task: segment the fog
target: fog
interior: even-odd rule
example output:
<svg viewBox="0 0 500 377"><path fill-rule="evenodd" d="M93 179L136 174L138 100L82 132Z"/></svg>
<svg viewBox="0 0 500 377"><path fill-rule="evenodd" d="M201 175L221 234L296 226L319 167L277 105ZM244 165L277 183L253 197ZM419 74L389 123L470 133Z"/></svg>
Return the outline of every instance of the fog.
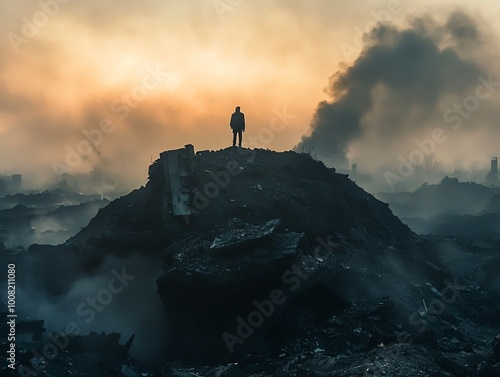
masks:
<svg viewBox="0 0 500 377"><path fill-rule="evenodd" d="M162 264L156 259L134 254L124 257L107 256L92 273L83 274L75 264L70 267L65 263L52 267L56 270L34 271L36 266L23 267L22 274L18 273L18 297L23 298L18 301L17 311L33 318L44 319L46 331L64 334L87 335L90 331L107 333L116 332L121 333L121 345L125 343L131 336L136 334L130 354L142 361L151 361L161 356L163 351L162 345L168 334L165 322L165 309L156 291L156 280L162 273ZM61 295L55 295L45 290L45 284L53 280L56 275L56 282L65 293ZM62 273L58 269L69 269L75 274L79 274L80 278L70 279L69 286L61 279ZM77 329L68 333L66 327ZM121 281L117 276L122 277Z"/></svg>

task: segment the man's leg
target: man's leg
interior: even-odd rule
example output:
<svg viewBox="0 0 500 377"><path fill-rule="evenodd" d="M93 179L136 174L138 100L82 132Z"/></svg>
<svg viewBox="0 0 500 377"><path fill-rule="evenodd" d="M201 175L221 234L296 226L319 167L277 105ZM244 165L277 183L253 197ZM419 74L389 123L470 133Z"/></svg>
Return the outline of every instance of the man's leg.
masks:
<svg viewBox="0 0 500 377"><path fill-rule="evenodd" d="M236 144L236 135L237 135L236 131L233 131L233 148Z"/></svg>
<svg viewBox="0 0 500 377"><path fill-rule="evenodd" d="M241 129L238 133L239 145L240 148L242 144L242 132Z"/></svg>

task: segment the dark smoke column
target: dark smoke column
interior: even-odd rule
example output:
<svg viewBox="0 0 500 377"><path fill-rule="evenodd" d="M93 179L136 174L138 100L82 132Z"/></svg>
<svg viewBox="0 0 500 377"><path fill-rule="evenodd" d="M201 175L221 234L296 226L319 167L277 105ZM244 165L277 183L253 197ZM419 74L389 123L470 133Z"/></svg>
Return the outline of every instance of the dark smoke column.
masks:
<svg viewBox="0 0 500 377"><path fill-rule="evenodd" d="M333 75L326 90L331 99L319 103L313 116L310 135L304 136L294 150L312 152L320 159L339 168L348 168L346 155L353 142L358 141L369 131L379 144L381 153L387 152L386 147L401 140L410 140L421 131L418 127L442 123L442 112L439 108L440 101L450 95L462 96L477 85L477 76L486 74L475 62L464 57L463 51L472 49L481 43L476 23L463 13L452 13L444 24L435 23L429 16L413 20L410 28L401 30L389 25L380 25L365 37L365 47L358 59L348 68ZM376 123L371 116L375 101L377 117ZM421 123L411 123L410 115ZM384 96L375 95L382 89ZM375 160L381 156L372 156Z"/></svg>

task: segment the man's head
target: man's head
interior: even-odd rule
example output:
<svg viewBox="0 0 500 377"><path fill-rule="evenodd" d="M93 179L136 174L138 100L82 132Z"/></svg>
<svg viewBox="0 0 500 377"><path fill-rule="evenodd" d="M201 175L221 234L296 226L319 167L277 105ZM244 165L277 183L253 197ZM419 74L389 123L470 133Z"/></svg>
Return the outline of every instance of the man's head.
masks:
<svg viewBox="0 0 500 377"><path fill-rule="evenodd" d="M237 106L235 109L236 112L240 112L240 106Z"/></svg>

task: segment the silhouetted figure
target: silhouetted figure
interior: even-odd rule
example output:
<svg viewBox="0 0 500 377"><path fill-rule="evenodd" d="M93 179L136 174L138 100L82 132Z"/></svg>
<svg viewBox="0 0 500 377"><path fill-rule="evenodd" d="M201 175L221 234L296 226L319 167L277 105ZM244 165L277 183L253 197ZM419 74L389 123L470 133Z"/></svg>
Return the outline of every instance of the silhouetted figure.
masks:
<svg viewBox="0 0 500 377"><path fill-rule="evenodd" d="M237 106L234 113L232 114L230 122L230 126L233 132L233 146L237 145L236 144L236 136L238 135L239 148L242 144L242 134L245 130L245 121L244 114L240 112L240 108L241 107Z"/></svg>

